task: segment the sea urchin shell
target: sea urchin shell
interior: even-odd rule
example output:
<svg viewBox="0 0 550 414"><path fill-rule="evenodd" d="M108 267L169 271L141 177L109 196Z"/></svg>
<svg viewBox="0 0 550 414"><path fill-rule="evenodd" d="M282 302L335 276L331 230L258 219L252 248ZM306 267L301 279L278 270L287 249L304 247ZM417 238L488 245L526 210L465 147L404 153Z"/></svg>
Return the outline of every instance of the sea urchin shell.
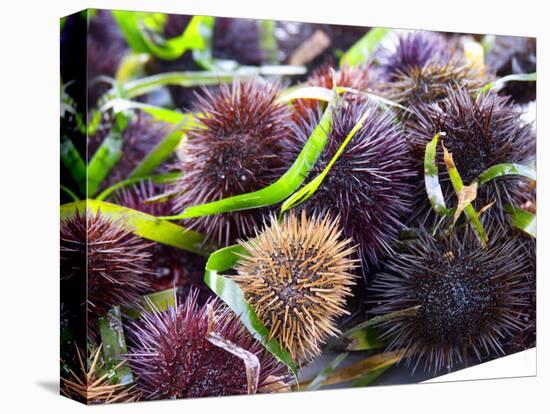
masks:
<svg viewBox="0 0 550 414"><path fill-rule="evenodd" d="M246 250L246 254L240 261L237 267L238 275L232 277L243 290L246 297L270 332L270 337L275 337L297 362L304 362L320 354L320 347L329 336L334 336L339 332L335 324L335 319L345 313L346 297L351 296L350 287L355 284L350 273L355 266L351 256L356 248L350 246L351 240L342 240L337 219L315 217L308 219L303 211L300 219L290 212L280 224L273 216L270 224L253 239L239 242Z"/></svg>
<svg viewBox="0 0 550 414"><path fill-rule="evenodd" d="M190 293L183 303L178 303L164 311L143 311L140 319L130 325L129 362L137 378L137 386L147 400L169 398L186 398L246 394L250 390L245 364L239 357L216 345L212 333L241 350L243 354L259 361L258 389L261 393L264 390L276 391L278 386L285 386L289 378L288 368L280 363L257 341L249 334L236 316L226 307L216 300L199 307L196 301L196 293Z"/></svg>
<svg viewBox="0 0 550 414"><path fill-rule="evenodd" d="M179 194L175 199L174 209L177 214L188 206L220 200L227 197L258 190L270 184L282 175L288 166L284 153L285 143L290 132L288 125L291 114L287 106L275 102L279 86L256 79L249 81L235 81L232 86L222 85L215 95L205 89L204 96L199 96L195 111L204 115L199 118L200 125L188 131L189 141L184 148L181 166L183 175L173 189ZM246 237L252 233L262 216L261 209L202 217L194 220L189 225L203 232L220 245L227 245L239 238Z"/></svg>
<svg viewBox="0 0 550 414"><path fill-rule="evenodd" d="M468 363L470 356L475 356L478 360L503 354L503 345L507 337L519 332L524 324L522 311L529 294L529 287L525 284L528 259L522 246L514 239L499 240L499 234L493 232L488 247L482 248L470 227L465 227L442 240L437 240L426 232L422 232L419 238L408 243L404 252L388 260L384 272L378 273L371 290L379 295L379 304L373 312L383 314L418 307L416 315L400 316L381 323L382 335L389 341L389 350L401 349L409 353L408 363L414 363L415 368L423 360L425 369L435 372L445 369L449 370L457 363Z"/></svg>

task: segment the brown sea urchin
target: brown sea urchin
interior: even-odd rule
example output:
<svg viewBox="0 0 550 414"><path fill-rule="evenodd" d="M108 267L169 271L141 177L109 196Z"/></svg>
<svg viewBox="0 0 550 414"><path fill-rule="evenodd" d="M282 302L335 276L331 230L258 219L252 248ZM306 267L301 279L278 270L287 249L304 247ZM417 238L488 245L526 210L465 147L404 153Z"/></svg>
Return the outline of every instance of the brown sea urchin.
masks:
<svg viewBox="0 0 550 414"><path fill-rule="evenodd" d="M105 314L111 306L133 302L151 290L150 247L150 243L132 233L122 221L111 219L99 212L95 213L89 211L77 213L71 217L63 220L61 224L61 269L62 279L68 282L79 278L78 283L87 283L87 298L86 303L89 329L94 332L97 318Z"/></svg>
<svg viewBox="0 0 550 414"><path fill-rule="evenodd" d="M293 213L287 214L280 224L273 216L270 224L254 238L240 243L246 250L246 254L240 261L237 268L238 274L232 277L243 290L246 297L270 332L270 337L275 337L297 362L304 362L320 354L320 347L328 337L336 335L338 331L334 320L345 313L346 298L351 295L351 286L355 284L351 272L355 266L354 260L349 259L356 249L350 245L351 240L342 238L337 219L315 217L309 218L302 212L300 219Z"/></svg>
<svg viewBox="0 0 550 414"><path fill-rule="evenodd" d="M383 94L389 99L409 109L414 109L423 104L434 104L447 97L452 90L462 88L473 94L488 84L491 80L485 73L477 68L466 65L456 58L446 63L431 62L422 67L414 67L405 72L395 75L393 80L383 86ZM401 115L406 119L411 115L405 112Z"/></svg>
<svg viewBox="0 0 550 414"><path fill-rule="evenodd" d="M271 392L286 389L289 378L289 372L286 366L280 363L257 341L249 334L236 316L224 305L217 300L208 302L202 306L196 305L197 294L192 292L184 301L170 307L165 311L159 311L153 307L153 311L144 311L140 319L129 326L129 351L128 360L137 378L136 385L147 400L169 398L186 398L246 394L252 392ZM250 367L250 362L255 362L259 372L255 380L247 375L247 366ZM227 343L229 348L222 346ZM254 383L251 388L251 378Z"/></svg>
<svg viewBox="0 0 550 414"><path fill-rule="evenodd" d="M419 238L407 243L404 251L396 255L387 262L385 270L378 274L372 286L372 291L378 295L378 306L374 309L375 313L384 314L417 307L416 315L401 316L384 321L380 326L391 350L402 349L408 352L410 356L407 363L417 366L423 361L425 369L435 372L452 369L455 364L468 364L470 359L494 358L503 354L503 346L507 339L521 331L524 324L523 310L529 297L529 287L526 282L528 258L521 244L515 239L502 239L500 233L490 231L491 240L486 248L481 247L473 232L468 226L441 240L437 240L426 232L422 232Z"/></svg>
<svg viewBox="0 0 550 414"><path fill-rule="evenodd" d="M141 396L137 393L134 385L112 384L109 377L110 371L106 368L106 364L102 356L102 347L92 347L89 358L86 358L85 353L76 345L76 355L78 362L77 366L68 368L69 372L62 375L60 383L60 390L61 394L69 398L88 404L102 404L138 402Z"/></svg>
<svg viewBox="0 0 550 414"><path fill-rule="evenodd" d="M288 125L291 114L288 107L275 101L279 89L277 84L269 83L257 79L248 81L236 81L230 86L223 84L215 94L205 89L198 99L195 111L202 114L199 126L188 131L189 141L183 150L183 159L181 163L182 176L173 189L178 193L174 203L174 209L177 214L188 206L220 200L227 197L258 190L270 184L282 175L290 163L285 154L285 143L290 133ZM262 210L252 210L197 218L190 222L190 227L196 228L221 245L228 245L238 238L243 238L252 234L255 226L261 222Z"/></svg>

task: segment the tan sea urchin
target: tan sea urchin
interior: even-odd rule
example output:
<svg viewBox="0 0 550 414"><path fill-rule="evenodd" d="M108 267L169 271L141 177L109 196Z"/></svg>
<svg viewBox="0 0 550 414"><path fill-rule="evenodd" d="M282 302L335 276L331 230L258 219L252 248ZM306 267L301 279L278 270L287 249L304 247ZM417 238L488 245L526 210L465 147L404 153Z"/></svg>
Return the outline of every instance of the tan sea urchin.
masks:
<svg viewBox="0 0 550 414"><path fill-rule="evenodd" d="M253 239L239 242L248 253L241 259L237 268L238 274L233 277L243 290L247 299L270 332L270 338L276 338L298 363L305 362L320 354L320 347L329 336L337 335L339 331L335 323L336 318L347 313L345 309L346 298L351 295L351 286L355 284L351 272L356 263L351 257L355 252L355 247L350 246L351 239L342 239L338 219L332 219L328 215L323 218L316 216L308 218L303 211L300 218L291 213L284 218L280 224L274 216L269 225Z"/></svg>
<svg viewBox="0 0 550 414"><path fill-rule="evenodd" d="M90 352L87 360L84 352L77 345L75 348L78 361L78 366L70 368L68 374L62 375L60 385L60 391L63 396L89 404L108 404L120 402L125 403L139 401L140 395L133 385L117 384L112 384L109 375L110 371L106 369L105 362L102 357L102 345L98 347L94 347ZM124 364L124 361L118 365Z"/></svg>

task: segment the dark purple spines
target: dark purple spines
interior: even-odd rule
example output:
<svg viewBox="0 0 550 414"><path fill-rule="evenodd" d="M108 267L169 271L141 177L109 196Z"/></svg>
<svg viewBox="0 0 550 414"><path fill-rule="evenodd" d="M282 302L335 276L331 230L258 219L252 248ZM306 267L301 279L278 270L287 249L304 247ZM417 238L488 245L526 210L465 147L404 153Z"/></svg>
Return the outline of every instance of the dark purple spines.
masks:
<svg viewBox="0 0 550 414"><path fill-rule="evenodd" d="M333 124L325 149L311 171L309 176L314 177L321 173L336 153L343 142L365 112L369 113L364 124L357 132L333 166L316 192L300 207L323 216L328 213L334 216L341 216L344 237L351 237L359 246L359 251L367 266L377 266L380 257L392 251L391 243L402 228L401 217L410 211L412 188L408 182L415 175L409 165L407 147L402 135L402 129L395 123L393 113L380 111L377 104L371 101L350 105L344 102L334 111ZM295 134L296 142L292 148L297 154L318 122L318 116L311 114L311 119L297 125Z"/></svg>
<svg viewBox="0 0 550 414"><path fill-rule="evenodd" d="M485 93L474 97L467 90L462 89L455 91L450 90L446 99L440 101L438 105L423 105L413 108L414 119L406 123L409 141L418 171L423 171L423 162L426 145L440 131L446 134L441 140L452 156L463 182L467 185L473 182L480 174L491 166L503 163L514 163L529 165L534 160L536 144L532 125L524 123L521 119L521 112L519 108L510 104L509 99L492 93ZM505 177L495 179L479 188L474 205L478 210L495 200L495 204L485 213L503 223L505 219L503 208L505 204L519 205L524 191L521 179ZM440 145L437 156L439 168L439 179L444 195L450 202L454 194L443 159ZM423 179L418 182L419 192L425 192ZM427 196L420 196L421 204L427 206Z"/></svg>
<svg viewBox="0 0 550 414"><path fill-rule="evenodd" d="M247 394L247 379L244 361L209 341L209 333L213 332L243 349L257 356L260 362L259 391L279 381L285 382L290 378L287 368L278 362L245 329L236 316L231 313L229 309L216 300L199 307L196 302L196 295L192 292L184 302L170 307L165 311L143 312L141 318L129 326L129 354L127 358L137 378L137 387L142 392L145 399L184 398Z"/></svg>
<svg viewBox="0 0 550 414"><path fill-rule="evenodd" d="M495 41L486 57L486 63L488 67L495 72L498 77L501 77L512 74L527 74L536 72L536 38L519 37L511 36L496 36ZM532 101L536 99L536 82L509 82L500 92L500 94L507 95L511 95L516 102L525 103Z"/></svg>
<svg viewBox="0 0 550 414"><path fill-rule="evenodd" d="M88 211L84 213L77 213L61 222L61 270L62 280L72 281L76 278L85 278L79 282L87 284L87 301L88 325L92 334L96 328L95 324L98 317L102 316L114 305L121 305L135 302L143 295L151 292L150 243L139 237L134 235L122 221L112 219L99 213Z"/></svg>
<svg viewBox="0 0 550 414"><path fill-rule="evenodd" d="M395 50L390 50L384 49L381 53L380 59L385 76L389 81L393 80L400 74L407 73L410 69L423 67L430 62L444 64L448 59L449 48L443 36L437 33L428 31L414 31L399 36L395 45Z"/></svg>
<svg viewBox="0 0 550 414"><path fill-rule="evenodd" d="M402 316L385 321L379 325L390 350L403 350L408 353L407 364L416 367L422 364L426 371L438 372L442 370L450 370L457 364L468 364L473 361L504 355L503 345L506 340L521 331L525 325L522 311L528 300L529 288L525 282L528 258L517 239L503 238L500 232L490 232L490 242L486 249L481 247L474 233L468 228L462 228L443 240L437 240L427 232L421 232L418 239L405 243L404 251L389 259L383 272L377 274L371 288L377 297L375 314L388 314L392 312L417 307L416 315Z"/></svg>
<svg viewBox="0 0 550 414"><path fill-rule="evenodd" d="M188 131L189 140L184 149L181 163L182 177L173 188L177 193L174 204L174 212L179 213L187 207L214 201L236 195L259 190L272 183L283 174L291 163L286 148L290 133L289 125L291 113L287 105L276 103L278 85L256 79L248 81L236 81L231 85L222 85L214 94L206 89L198 99L195 111L205 115L200 118L200 126ZM228 245L236 240L253 234L254 229L263 217L263 210L251 210L203 217L189 221L188 225L201 231L220 245Z"/></svg>

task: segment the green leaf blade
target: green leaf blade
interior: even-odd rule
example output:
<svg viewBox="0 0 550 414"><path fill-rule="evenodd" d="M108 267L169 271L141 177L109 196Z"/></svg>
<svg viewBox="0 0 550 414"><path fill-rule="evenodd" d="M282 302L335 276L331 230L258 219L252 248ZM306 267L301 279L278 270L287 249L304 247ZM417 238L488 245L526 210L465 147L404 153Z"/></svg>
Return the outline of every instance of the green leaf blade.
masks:
<svg viewBox="0 0 550 414"><path fill-rule="evenodd" d="M81 214L88 210L94 213L100 212L114 220L124 220L133 233L143 238L202 255L207 256L214 250L214 246L207 244L204 235L195 231L187 229L174 223L164 221L154 216L114 204L95 200L89 199L83 201L65 204L61 206L61 220L73 215L79 210Z"/></svg>
<svg viewBox="0 0 550 414"><path fill-rule="evenodd" d="M320 186L332 167L344 151L351 140L362 126L367 118L371 113L370 107L361 117L342 143L335 154L324 169L318 176L295 193L288 199L284 202L281 208L281 212L283 213L288 210L301 204L311 197Z"/></svg>
<svg viewBox="0 0 550 414"><path fill-rule="evenodd" d="M78 187L82 195L86 194L87 182L87 174L85 162L71 140L66 137L61 138L60 157L63 164L67 169L78 186Z"/></svg>
<svg viewBox="0 0 550 414"><path fill-rule="evenodd" d="M88 198L94 195L100 187L105 178L118 162L122 155L122 146L123 142L122 133L116 128L112 128L108 135L96 151L88 165L88 175L87 179L88 185Z"/></svg>
<svg viewBox="0 0 550 414"><path fill-rule="evenodd" d="M533 238L537 238L537 220L536 215L528 211L508 205L504 208L510 215L511 213L512 226L518 229Z"/></svg>
<svg viewBox="0 0 550 414"><path fill-rule="evenodd" d="M172 220L198 217L234 211L244 210L272 205L282 201L300 186L319 157L327 142L327 136L332 127L332 113L336 95L326 109L321 119L304 146L297 158L287 172L272 184L258 191L240 195L205 204L189 207L180 215L162 218Z"/></svg>
<svg viewBox="0 0 550 414"><path fill-rule="evenodd" d="M378 47L380 43L390 31L391 29L379 28L372 29L354 44L340 59L340 67L346 66L353 67L367 62L367 60L371 57Z"/></svg>
<svg viewBox="0 0 550 414"><path fill-rule="evenodd" d="M519 164L508 163L504 163L495 165L482 172L476 180L480 186L496 178L504 176L519 176L533 180L536 180L536 174L535 170L527 166Z"/></svg>
<svg viewBox="0 0 550 414"><path fill-rule="evenodd" d="M115 306L104 316L98 319L99 324L100 334L103 346L103 354L108 367L115 370L116 374L116 383L121 384L129 384L134 381L132 372L130 366L125 362L121 364L127 352L126 342L122 324L121 312L119 307Z"/></svg>

